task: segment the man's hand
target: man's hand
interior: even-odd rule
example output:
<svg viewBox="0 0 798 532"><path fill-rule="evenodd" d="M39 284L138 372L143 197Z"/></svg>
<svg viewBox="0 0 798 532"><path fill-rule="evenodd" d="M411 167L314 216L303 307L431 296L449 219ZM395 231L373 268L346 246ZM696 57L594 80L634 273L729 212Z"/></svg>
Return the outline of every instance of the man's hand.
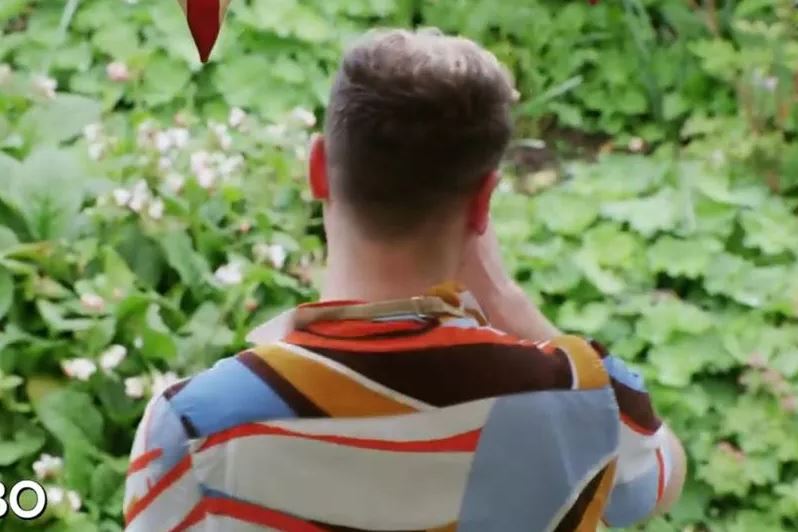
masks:
<svg viewBox="0 0 798 532"><path fill-rule="evenodd" d="M474 296L482 307L488 319L494 327L518 337L535 341L542 341L550 339L561 334L529 299L507 272L503 264L499 242L491 223L483 235L472 237L465 251L457 280L463 284Z"/></svg>

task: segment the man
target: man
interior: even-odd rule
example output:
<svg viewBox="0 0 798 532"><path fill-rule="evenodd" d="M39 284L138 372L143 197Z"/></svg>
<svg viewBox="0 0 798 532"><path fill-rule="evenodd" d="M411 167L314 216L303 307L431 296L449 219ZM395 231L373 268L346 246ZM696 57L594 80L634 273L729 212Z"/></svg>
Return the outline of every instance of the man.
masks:
<svg viewBox="0 0 798 532"><path fill-rule="evenodd" d="M686 464L680 443L654 413L641 379L596 343L562 334L532 305L504 270L488 214L499 162L511 135L510 107L516 95L509 77L493 56L470 41L433 32L382 31L369 35L346 53L332 89L323 138L313 141L308 176L314 196L323 202L329 250L321 302L301 306L252 332L253 348L169 389L149 404L134 444L124 507L129 530L251 530L319 531L338 530L507 532L511 531L594 531L602 519L611 526L627 526L668 509L680 495ZM449 280L457 280L471 290L466 293Z"/></svg>

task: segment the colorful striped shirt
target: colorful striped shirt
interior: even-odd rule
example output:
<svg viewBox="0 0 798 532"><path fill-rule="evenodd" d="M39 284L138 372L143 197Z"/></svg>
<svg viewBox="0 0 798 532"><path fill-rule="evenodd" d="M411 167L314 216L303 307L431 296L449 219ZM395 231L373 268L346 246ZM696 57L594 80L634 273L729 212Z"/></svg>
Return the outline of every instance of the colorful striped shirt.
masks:
<svg viewBox="0 0 798 532"><path fill-rule="evenodd" d="M565 335L545 343L522 340L490 327L471 296L441 287L420 298L372 304L345 302L303 305L252 332L254 347L172 387L149 403L134 441L124 503L127 529L134 532L275 530L293 532L352 531L458 531L467 532L590 531L603 521L613 526L628 526L648 516L664 492L671 470L661 421L656 417L641 378L596 343Z"/></svg>

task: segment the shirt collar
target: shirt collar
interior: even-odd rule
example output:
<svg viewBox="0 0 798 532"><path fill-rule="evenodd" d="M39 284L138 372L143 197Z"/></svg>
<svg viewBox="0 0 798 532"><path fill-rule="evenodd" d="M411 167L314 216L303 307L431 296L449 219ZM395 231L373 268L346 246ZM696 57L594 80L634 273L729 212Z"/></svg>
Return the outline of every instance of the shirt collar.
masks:
<svg viewBox="0 0 798 532"><path fill-rule="evenodd" d="M390 303L400 303L400 306L414 308L413 302L423 298L426 302L435 303L429 300L439 300L441 309L438 313L459 316L468 316L473 318L481 325L486 325L487 321L476 299L458 283L449 282L433 287L421 298L411 298L394 302L379 302L371 305L375 312L368 317L374 319L385 318L387 314L381 314L381 308L390 307ZM324 309L328 310L329 319L335 319L335 309L350 306L370 306L360 301L326 301L301 305L280 314L252 330L246 337L247 342L258 345L262 345L281 340L298 327L298 323L307 322L310 313L318 314L318 309Z"/></svg>

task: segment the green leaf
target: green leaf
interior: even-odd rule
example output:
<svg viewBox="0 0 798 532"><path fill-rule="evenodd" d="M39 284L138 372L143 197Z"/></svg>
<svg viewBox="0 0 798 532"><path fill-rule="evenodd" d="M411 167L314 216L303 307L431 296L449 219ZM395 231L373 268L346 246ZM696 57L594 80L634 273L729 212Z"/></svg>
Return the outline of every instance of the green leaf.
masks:
<svg viewBox="0 0 798 532"><path fill-rule="evenodd" d="M57 144L74 138L81 134L85 126L98 122L101 115L101 103L83 96L73 94L59 93L56 98L46 103L34 106L20 119L20 128L30 132L33 144ZM60 167L54 165L50 169Z"/></svg>
<svg viewBox="0 0 798 532"><path fill-rule="evenodd" d="M716 336L709 334L698 336L689 336L677 338L670 343L654 346L649 353L648 360L654 370L657 381L664 385L674 387L684 387L689 384L694 375L704 370L716 368L728 368L733 360L723 347L720 341Z"/></svg>
<svg viewBox="0 0 798 532"><path fill-rule="evenodd" d="M678 221L678 197L673 189L666 187L654 195L643 198L608 203L601 207L602 215L615 221L627 223L635 230L645 237L650 237L660 231L669 231L675 229Z"/></svg>
<svg viewBox="0 0 798 532"><path fill-rule="evenodd" d="M673 277L685 277L694 279L704 273L712 257L721 251L723 246L716 240L710 238L680 239L669 236L661 236L647 251L647 257L653 271L666 273Z"/></svg>
<svg viewBox="0 0 798 532"><path fill-rule="evenodd" d="M204 285L209 278L210 272L208 264L202 256L194 250L192 242L187 233L174 231L162 235L159 239L159 243L166 257L168 264L177 271L182 281L193 289L197 289Z"/></svg>
<svg viewBox="0 0 798 532"><path fill-rule="evenodd" d="M669 298L658 302L646 310L641 318L637 323L637 334L653 344L662 344L672 337L676 333L696 334L705 332L712 326L713 320L710 314L694 305L675 298Z"/></svg>
<svg viewBox="0 0 798 532"><path fill-rule="evenodd" d="M185 63L161 54L157 54L149 61L144 70L144 75L137 95L146 106L155 107L172 101L182 94L190 79L191 75Z"/></svg>
<svg viewBox="0 0 798 532"><path fill-rule="evenodd" d="M10 441L0 441L0 466L9 466L17 462L22 459L32 455L39 451L43 446L45 442L45 435L43 431L31 424L22 429L15 430Z"/></svg>
<svg viewBox="0 0 798 532"><path fill-rule="evenodd" d="M760 249L767 254L774 255L789 251L798 256L798 219L783 202L772 199L764 205L755 210L743 212L741 216L741 223L745 232L744 242L746 246Z"/></svg>
<svg viewBox="0 0 798 532"><path fill-rule="evenodd" d="M17 209L22 213L31 232L37 239L44 240L60 238L68 235L74 226L83 200L84 192L85 174L73 152L50 147L42 147L37 149L28 156L15 174L15 188L13 192Z"/></svg>
<svg viewBox="0 0 798 532"><path fill-rule="evenodd" d="M0 254L5 251L19 243L19 241L15 233L10 229L4 226L0 226Z"/></svg>
<svg viewBox="0 0 798 532"><path fill-rule="evenodd" d="M536 214L551 231L565 235L577 235L589 227L598 216L598 207L596 203L587 198L568 193L559 189L550 189L535 199Z"/></svg>
<svg viewBox="0 0 798 532"><path fill-rule="evenodd" d="M12 275L4 269L0 268L0 320L7 314L13 303L14 297L14 283Z"/></svg>
<svg viewBox="0 0 798 532"><path fill-rule="evenodd" d="M84 445L92 447L99 445L102 440L104 423L102 415L94 405L91 396L85 393L67 389L59 389L45 395L39 400L33 404L39 419L46 429L65 446L72 444Z"/></svg>
<svg viewBox="0 0 798 532"><path fill-rule="evenodd" d="M612 315L612 310L610 306L605 303L592 302L582 305L572 301L567 301L560 308L557 321L559 327L566 330L578 333L593 335L599 331L608 321Z"/></svg>
<svg viewBox="0 0 798 532"><path fill-rule="evenodd" d="M64 318L62 308L55 304L43 299L36 300L36 306L40 314L47 325L53 332L85 331L91 328L94 324L93 319L81 318Z"/></svg>

